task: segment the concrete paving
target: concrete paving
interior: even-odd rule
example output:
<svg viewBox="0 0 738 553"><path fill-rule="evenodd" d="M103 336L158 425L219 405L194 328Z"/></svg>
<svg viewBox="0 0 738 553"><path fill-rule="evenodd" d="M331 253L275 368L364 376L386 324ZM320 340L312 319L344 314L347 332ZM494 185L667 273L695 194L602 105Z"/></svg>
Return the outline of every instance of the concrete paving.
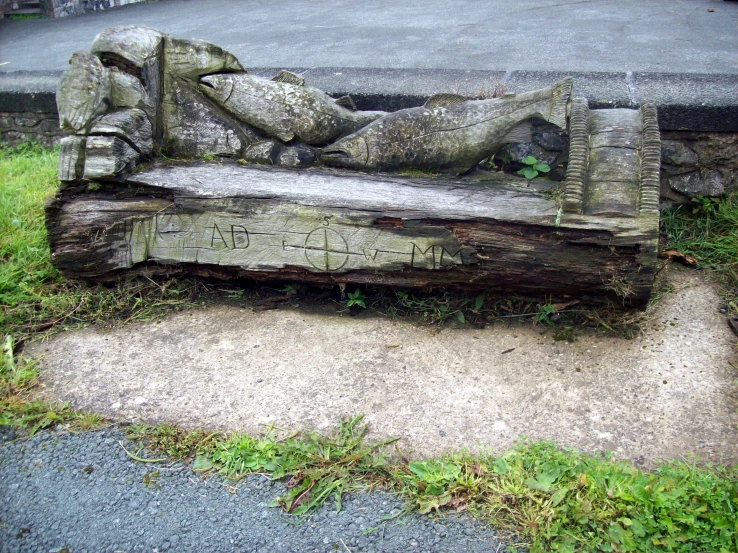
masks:
<svg viewBox="0 0 738 553"><path fill-rule="evenodd" d="M42 386L51 397L70 402L74 408L96 411L112 418L261 433L269 423L289 431L306 427L324 429L334 426L340 417L364 413L373 438L401 437L400 447L417 455L433 455L462 448L504 451L521 437L551 441L592 452L607 451L645 465L658 458L677 458L694 453L706 461L738 462L736 403L738 392L734 336L719 311L719 298L697 273L671 269L669 279L675 291L666 295L650 316L653 322L641 337L631 340L584 335L573 343L559 342L530 324L496 324L485 329L447 329L440 332L382 318L311 314L299 308L262 312L228 306L174 314L161 320L108 331L95 328L62 334L26 350L42 360Z"/></svg>
<svg viewBox="0 0 738 553"><path fill-rule="evenodd" d="M230 50L246 67L325 67L488 70L513 71L716 73L738 74L738 3L715 0L573 0L498 0L449 2L442 0L411 2L392 0L353 1L349 0L286 0L281 2L217 0L162 0L156 3L135 5L56 20L0 21L0 71L64 70L73 51L88 49L96 33L109 26L137 24L151 27L185 38L202 38Z"/></svg>

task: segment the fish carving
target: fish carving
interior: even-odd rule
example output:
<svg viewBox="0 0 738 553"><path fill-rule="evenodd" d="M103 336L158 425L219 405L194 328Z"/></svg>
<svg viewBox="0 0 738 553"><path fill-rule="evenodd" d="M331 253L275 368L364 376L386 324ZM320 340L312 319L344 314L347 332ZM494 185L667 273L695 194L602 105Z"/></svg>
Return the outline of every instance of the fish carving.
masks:
<svg viewBox="0 0 738 553"><path fill-rule="evenodd" d="M505 142L525 141L519 132L530 118L538 116L562 128L566 126L567 108L572 88L572 78L568 77L545 89L488 100L470 100L454 94L442 94L430 98L423 107L411 108L393 112L321 150L320 157L325 164L362 170L393 171L403 169L447 171L454 174L465 173L495 152Z"/></svg>
<svg viewBox="0 0 738 553"><path fill-rule="evenodd" d="M217 46L201 40L187 40L167 38L165 42L165 49L166 67L174 76L189 78L195 80L203 75L221 72L236 71L243 71L243 67L233 55Z"/></svg>
<svg viewBox="0 0 738 553"><path fill-rule="evenodd" d="M334 99L318 89L306 86L302 78L286 71L282 71L271 80L243 72L208 75L201 78L199 86L201 91L239 119L285 142L289 142L295 139L311 145L324 145L340 137L356 131L385 114L385 112L357 111L350 97Z"/></svg>
<svg viewBox="0 0 738 553"><path fill-rule="evenodd" d="M74 132L83 130L94 118L107 110L111 102L111 83L109 73L97 57L84 51L80 51L73 54L69 61L70 67L61 77L56 94L56 99L61 128Z"/></svg>

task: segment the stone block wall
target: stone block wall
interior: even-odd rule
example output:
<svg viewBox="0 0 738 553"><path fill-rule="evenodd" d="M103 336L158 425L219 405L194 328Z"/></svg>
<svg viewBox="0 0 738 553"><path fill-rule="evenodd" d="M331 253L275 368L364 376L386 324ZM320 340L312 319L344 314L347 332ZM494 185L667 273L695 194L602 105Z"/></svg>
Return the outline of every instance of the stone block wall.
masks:
<svg viewBox="0 0 738 553"><path fill-rule="evenodd" d="M47 16L56 18L77 15L92 11L102 10L134 3L157 1L155 0L42 0L41 3L43 11Z"/></svg>
<svg viewBox="0 0 738 553"><path fill-rule="evenodd" d="M0 17L2 17L5 13L6 12L11 10L14 9L14 0L0 0Z"/></svg>
<svg viewBox="0 0 738 553"><path fill-rule="evenodd" d="M729 193L738 192L738 133L679 131L665 131L661 132L661 195L662 205L671 205L685 203L698 196L714 197ZM533 120L533 142L507 145L498 152L496 159L515 168L523 167L521 159L530 156L552 168L548 176L553 180L563 180L565 165L568 160L568 143L564 131L538 120Z"/></svg>
<svg viewBox="0 0 738 553"><path fill-rule="evenodd" d="M0 112L0 142L13 146L26 142L37 142L47 147L52 147L57 144L64 134L59 127L58 113L20 112Z"/></svg>
<svg viewBox="0 0 738 553"><path fill-rule="evenodd" d="M686 198L692 198L698 196L719 196L723 194L738 191L738 133L698 133L683 131L662 132L662 199L680 203Z"/></svg>

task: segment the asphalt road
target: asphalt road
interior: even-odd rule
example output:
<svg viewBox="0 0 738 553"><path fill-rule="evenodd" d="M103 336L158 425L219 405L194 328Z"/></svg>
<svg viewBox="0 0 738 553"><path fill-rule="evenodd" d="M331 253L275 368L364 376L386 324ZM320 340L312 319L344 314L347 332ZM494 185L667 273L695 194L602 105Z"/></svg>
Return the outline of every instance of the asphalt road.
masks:
<svg viewBox="0 0 738 553"><path fill-rule="evenodd" d="M4 553L162 553L168 551L180 553L227 553L256 552L282 553L345 552L405 553L409 552L492 553L505 550L492 529L464 516L438 518L404 513L402 499L384 492L346 494L339 513L331 503L305 519L293 517L267 505L285 490L283 485L256 474L238 482L226 482L219 476L202 478L180 463L139 464L127 457L120 444L135 451L134 445L127 442L122 431L108 430L87 433L43 432L30 439L0 444L0 550Z"/></svg>
<svg viewBox="0 0 738 553"><path fill-rule="evenodd" d="M72 52L88 49L96 33L109 26L137 24L151 27L185 38L200 38L222 46L236 55L245 67L281 67L304 68L330 67L428 69L466 69L512 71L718 73L738 75L738 3L715 0L572 0L494 0L426 1L374 0L359 2L348 0L163 0L155 3L136 4L70 18L0 22L0 71L63 70Z"/></svg>

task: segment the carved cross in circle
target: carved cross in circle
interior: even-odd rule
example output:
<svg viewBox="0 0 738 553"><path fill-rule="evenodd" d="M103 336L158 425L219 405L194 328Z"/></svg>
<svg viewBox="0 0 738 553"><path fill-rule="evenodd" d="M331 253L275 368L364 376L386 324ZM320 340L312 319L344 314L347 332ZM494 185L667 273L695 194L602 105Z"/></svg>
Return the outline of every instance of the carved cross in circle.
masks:
<svg viewBox="0 0 738 553"><path fill-rule="evenodd" d="M349 250L347 242L337 231L327 228L318 228L309 233L306 238L304 246L307 261L315 268L322 271L337 271L344 267L348 261L349 257Z"/></svg>

